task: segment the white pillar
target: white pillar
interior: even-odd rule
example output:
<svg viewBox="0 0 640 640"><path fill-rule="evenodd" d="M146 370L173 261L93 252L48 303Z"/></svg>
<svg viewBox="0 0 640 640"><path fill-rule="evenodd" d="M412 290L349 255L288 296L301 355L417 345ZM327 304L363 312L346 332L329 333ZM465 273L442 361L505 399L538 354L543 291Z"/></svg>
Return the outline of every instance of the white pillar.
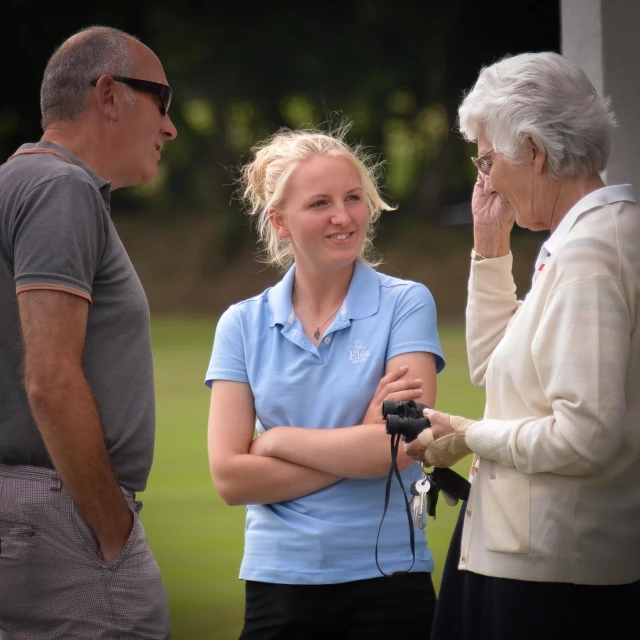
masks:
<svg viewBox="0 0 640 640"><path fill-rule="evenodd" d="M640 0L561 0L562 53L584 69L590 77L598 92L610 97L619 125L613 137L611 156L606 174L607 184L632 183L640 196Z"/></svg>

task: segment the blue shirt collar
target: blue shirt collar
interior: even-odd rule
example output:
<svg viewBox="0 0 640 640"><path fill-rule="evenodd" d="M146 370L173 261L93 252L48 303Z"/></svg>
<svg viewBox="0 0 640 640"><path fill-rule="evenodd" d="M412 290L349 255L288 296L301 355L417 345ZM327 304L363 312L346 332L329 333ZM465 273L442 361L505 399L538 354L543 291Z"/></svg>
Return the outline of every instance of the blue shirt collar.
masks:
<svg viewBox="0 0 640 640"><path fill-rule="evenodd" d="M295 272L295 264L290 267L280 282L270 289L268 296L268 301L271 312L270 326L272 327L276 324L284 326L288 324L292 324L295 318L291 296Z"/></svg>
<svg viewBox="0 0 640 640"><path fill-rule="evenodd" d="M371 267L367 265L360 260L357 259L354 272L347 296L346 303L343 307L346 316L352 319L361 319L369 317L378 312L380 300L379 280L377 272Z"/></svg>
<svg viewBox="0 0 640 640"><path fill-rule="evenodd" d="M380 301L379 281L377 272L371 267L365 264L361 260L357 260L346 299L339 312L340 319L361 319L369 317L378 312ZM293 324L295 317L292 302L291 295L295 273L295 263L287 272L280 282L275 285L269 292L268 301L271 312L270 326Z"/></svg>

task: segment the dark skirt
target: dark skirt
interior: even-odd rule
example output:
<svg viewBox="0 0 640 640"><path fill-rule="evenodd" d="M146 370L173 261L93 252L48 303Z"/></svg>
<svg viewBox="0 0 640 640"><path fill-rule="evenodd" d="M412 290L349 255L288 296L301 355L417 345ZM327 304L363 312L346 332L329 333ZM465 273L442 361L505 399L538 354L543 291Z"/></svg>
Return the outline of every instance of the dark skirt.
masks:
<svg viewBox="0 0 640 640"><path fill-rule="evenodd" d="M640 608L640 581L631 584L610 586L577 585L565 583L537 582L490 577L458 569L462 536L463 516L467 505L463 503L445 563L431 640L567 640L571 638L582 640L600 640L636 637Z"/></svg>

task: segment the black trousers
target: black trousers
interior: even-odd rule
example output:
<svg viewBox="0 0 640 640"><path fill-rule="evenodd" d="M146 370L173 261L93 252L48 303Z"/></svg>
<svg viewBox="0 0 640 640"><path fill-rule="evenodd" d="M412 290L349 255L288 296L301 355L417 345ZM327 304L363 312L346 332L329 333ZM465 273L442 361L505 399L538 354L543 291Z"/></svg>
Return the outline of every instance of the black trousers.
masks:
<svg viewBox="0 0 640 640"><path fill-rule="evenodd" d="M246 581L245 625L240 638L244 640L389 640L397 638L419 637L423 640L429 640L436 600L431 574L422 572L328 585L288 585Z"/></svg>
<svg viewBox="0 0 640 640"><path fill-rule="evenodd" d="M464 502L450 546L444 569L431 640L549 640L567 640L575 638L581 640L616 640L634 636L637 632L640 609L640 581L627 585L605 586L578 585L563 583L537 582L497 578L458 570L464 513L467 507Z"/></svg>

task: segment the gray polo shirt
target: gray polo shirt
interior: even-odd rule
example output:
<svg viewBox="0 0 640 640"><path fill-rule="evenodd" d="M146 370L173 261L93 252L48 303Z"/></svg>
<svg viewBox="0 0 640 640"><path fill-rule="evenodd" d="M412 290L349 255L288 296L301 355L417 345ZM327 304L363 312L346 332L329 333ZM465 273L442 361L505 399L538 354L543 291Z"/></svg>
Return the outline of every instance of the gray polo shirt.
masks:
<svg viewBox="0 0 640 640"><path fill-rule="evenodd" d="M120 483L129 490L140 491L145 488L152 461L154 440L154 390L148 302L140 282L110 218L110 185L69 152L50 142L23 145L20 149L49 149L65 155L72 163L50 153L19 155L0 166L0 463L53 467L30 412L24 387L22 368L23 359L16 294L31 289L55 289L84 297L90 301L83 363L86 376L95 397L112 466Z"/></svg>

